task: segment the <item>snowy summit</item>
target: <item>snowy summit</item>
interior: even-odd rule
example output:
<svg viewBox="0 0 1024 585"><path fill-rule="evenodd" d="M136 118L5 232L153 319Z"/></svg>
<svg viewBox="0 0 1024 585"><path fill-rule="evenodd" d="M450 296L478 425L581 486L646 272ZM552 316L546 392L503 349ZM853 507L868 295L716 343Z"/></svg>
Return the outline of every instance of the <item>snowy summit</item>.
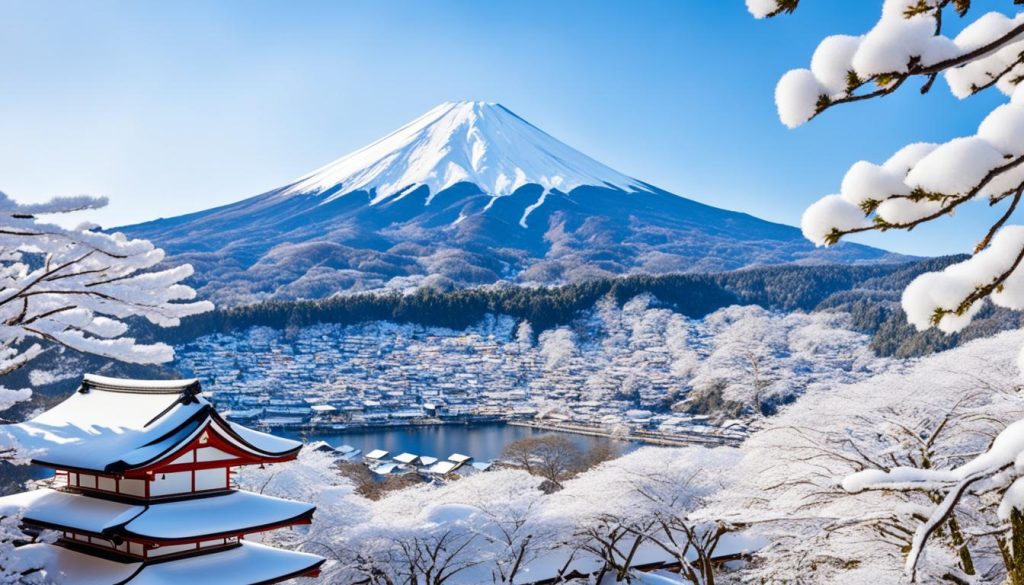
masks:
<svg viewBox="0 0 1024 585"><path fill-rule="evenodd" d="M473 183L486 195L505 196L530 183L567 193L583 185L617 188L626 191L650 190L644 183L616 171L561 142L526 121L501 104L477 101L445 102L392 133L301 178L283 190L283 195L331 192L330 199L360 191L373 192L372 204L403 196L424 185L432 195L461 183Z"/></svg>

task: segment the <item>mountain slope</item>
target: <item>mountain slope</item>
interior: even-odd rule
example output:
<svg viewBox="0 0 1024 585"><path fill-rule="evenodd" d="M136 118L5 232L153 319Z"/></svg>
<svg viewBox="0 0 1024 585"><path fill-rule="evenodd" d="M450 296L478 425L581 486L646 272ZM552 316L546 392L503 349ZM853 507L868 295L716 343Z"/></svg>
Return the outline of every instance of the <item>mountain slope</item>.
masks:
<svg viewBox="0 0 1024 585"><path fill-rule="evenodd" d="M867 261L899 258L874 248L845 244L831 250L814 249L795 228L708 206L664 191L616 171L563 144L498 104L475 102L445 103L378 141L278 189L225 206L188 215L120 228L129 235L154 240L179 260L195 264L202 295L229 304L269 298L319 298L343 291L430 284L437 286L471 285L505 280L548 283L575 281L613 274L728 270L752 265Z"/></svg>

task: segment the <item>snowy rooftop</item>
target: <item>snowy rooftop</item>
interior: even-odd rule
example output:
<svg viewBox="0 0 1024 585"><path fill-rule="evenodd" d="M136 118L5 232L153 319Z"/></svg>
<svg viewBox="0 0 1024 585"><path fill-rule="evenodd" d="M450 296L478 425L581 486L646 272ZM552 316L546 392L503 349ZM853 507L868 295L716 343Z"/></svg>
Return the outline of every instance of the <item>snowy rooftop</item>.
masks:
<svg viewBox="0 0 1024 585"><path fill-rule="evenodd" d="M0 514L5 516L21 512L26 520L47 526L60 526L91 533L102 533L116 526L123 525L145 511L145 506L130 504L83 496L47 489L37 489L0 498Z"/></svg>
<svg viewBox="0 0 1024 585"><path fill-rule="evenodd" d="M460 464L452 461L442 461L436 463L428 469L428 472L442 475L449 473L461 465Z"/></svg>
<svg viewBox="0 0 1024 585"><path fill-rule="evenodd" d="M373 472L379 475L386 475L390 474L396 470L400 465L393 463L386 463L373 468L372 469Z"/></svg>
<svg viewBox="0 0 1024 585"><path fill-rule="evenodd" d="M393 458L397 462L405 464L411 464L419 460L421 457L411 453L405 452L398 455Z"/></svg>
<svg viewBox="0 0 1024 585"><path fill-rule="evenodd" d="M390 453L387 450L376 449L366 454L366 458L371 459L382 459Z"/></svg>
<svg viewBox="0 0 1024 585"><path fill-rule="evenodd" d="M223 551L145 565L138 563L125 563L102 559L53 545L45 544L32 544L19 550L25 554L39 553L48 560L45 564L47 576L54 580L82 585L108 585L115 583L126 585L168 585L186 583L190 585L240 585L254 583L276 582L307 573L318 568L325 561L320 557L304 553L276 549L252 542L243 542L238 547Z"/></svg>
<svg viewBox="0 0 1024 585"><path fill-rule="evenodd" d="M226 495L151 505L145 512L124 526L127 533L145 537L170 539L214 535L285 524L310 518L314 509L313 505L242 491L237 491Z"/></svg>
<svg viewBox="0 0 1024 585"><path fill-rule="evenodd" d="M203 396L196 380L155 381L125 380L86 375L79 391L51 409L26 422L0 427L0 432L8 435L28 450L34 462L51 467L116 472L152 463L198 434L205 422L215 414L212 406ZM229 431L241 446L272 456L281 456L298 450L302 443L279 438L227 422Z"/></svg>
<svg viewBox="0 0 1024 585"><path fill-rule="evenodd" d="M156 540L177 540L224 534L248 533L264 527L276 526L300 521L310 517L314 509L312 505L241 491L191 500L143 505L115 502L84 495L41 489L0 498L0 516L21 511L28 522L48 527L64 527L95 534L114 533Z"/></svg>

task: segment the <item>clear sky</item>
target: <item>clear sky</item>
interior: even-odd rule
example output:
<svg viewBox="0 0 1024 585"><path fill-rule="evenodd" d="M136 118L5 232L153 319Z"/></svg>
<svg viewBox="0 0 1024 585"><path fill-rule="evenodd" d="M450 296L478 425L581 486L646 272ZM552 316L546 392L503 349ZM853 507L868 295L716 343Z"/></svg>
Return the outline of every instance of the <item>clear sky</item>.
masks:
<svg viewBox="0 0 1024 585"><path fill-rule="evenodd" d="M0 0L0 190L21 200L82 193L110 196L111 206L89 218L108 227L200 210L268 191L389 132L444 100L495 100L560 139L620 171L683 196L795 225L805 205L837 189L845 169L858 158L880 162L908 141L940 141L972 132L987 112L1005 98L993 91L958 103L941 82L925 97L912 84L886 100L838 108L798 130L785 130L774 113L774 82L789 68L805 66L822 35L866 32L878 14L880 2L805 2L794 16L755 22L739 0L549 1L483 2L478 0L332 1L18 2ZM980 203L957 218L908 234L877 234L860 240L906 253L935 254L969 250L992 211ZM976 1L972 13L1007 8L1008 2Z"/></svg>

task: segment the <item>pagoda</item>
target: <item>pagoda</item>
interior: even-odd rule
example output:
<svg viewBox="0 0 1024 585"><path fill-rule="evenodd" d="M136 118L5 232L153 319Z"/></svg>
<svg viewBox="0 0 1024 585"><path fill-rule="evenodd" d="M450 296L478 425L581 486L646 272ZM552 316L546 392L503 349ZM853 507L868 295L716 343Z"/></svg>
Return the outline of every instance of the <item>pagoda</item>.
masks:
<svg viewBox="0 0 1024 585"><path fill-rule="evenodd" d="M0 515L20 510L26 529L47 529L58 534L57 542L25 545L44 549L47 574L56 581L85 585L248 585L277 583L297 577L318 576L323 557L278 549L245 539L248 535L311 522L314 506L235 489L234 475L240 466L286 462L296 458L302 443L259 432L225 420L203 396L198 380L149 381L117 379L86 374L76 394L28 422L2 427L28 450L33 463L56 470L51 486L0 498Z"/></svg>

